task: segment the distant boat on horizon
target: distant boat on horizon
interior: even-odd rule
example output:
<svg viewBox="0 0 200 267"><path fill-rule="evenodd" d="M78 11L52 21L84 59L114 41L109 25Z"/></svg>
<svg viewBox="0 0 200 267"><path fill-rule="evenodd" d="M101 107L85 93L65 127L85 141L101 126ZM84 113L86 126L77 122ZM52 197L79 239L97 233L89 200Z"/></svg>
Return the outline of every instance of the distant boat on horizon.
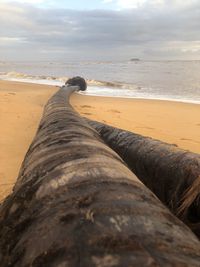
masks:
<svg viewBox="0 0 200 267"><path fill-rule="evenodd" d="M138 58L131 58L130 61L137 62L141 60Z"/></svg>

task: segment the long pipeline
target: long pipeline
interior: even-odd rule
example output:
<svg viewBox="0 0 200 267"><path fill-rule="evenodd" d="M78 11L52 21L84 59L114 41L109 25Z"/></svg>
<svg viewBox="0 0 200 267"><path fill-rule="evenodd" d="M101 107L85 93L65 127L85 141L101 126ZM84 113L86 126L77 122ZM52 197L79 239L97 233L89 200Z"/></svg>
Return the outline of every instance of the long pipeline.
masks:
<svg viewBox="0 0 200 267"><path fill-rule="evenodd" d="M96 121L86 120L90 125L97 130L104 141L125 161L128 166L147 187L177 216L183 221L200 237L200 155L198 154L181 149L174 145L168 144L164 142L147 137L117 128Z"/></svg>
<svg viewBox="0 0 200 267"><path fill-rule="evenodd" d="M35 137L24 159L17 182L12 193L0 207L0 267L10 266L25 267L29 266L38 267L46 266L51 267L72 267L131 266L199 266L200 258L200 243L190 229L177 219L138 179L126 166L120 157L102 141L98 133L75 112L69 102L69 98L72 92L85 87L82 79L78 78L71 80L50 99L45 107L42 119Z"/></svg>

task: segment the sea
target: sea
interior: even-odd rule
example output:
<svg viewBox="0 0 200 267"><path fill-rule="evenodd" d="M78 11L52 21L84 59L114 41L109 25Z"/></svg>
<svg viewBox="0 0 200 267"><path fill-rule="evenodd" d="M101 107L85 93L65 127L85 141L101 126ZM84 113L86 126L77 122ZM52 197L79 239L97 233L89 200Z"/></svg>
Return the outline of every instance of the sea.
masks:
<svg viewBox="0 0 200 267"><path fill-rule="evenodd" d="M82 76L87 80L88 88L84 94L99 96L114 97L167 100L190 103L200 104L200 60L186 61L156 61L134 60L128 60L126 61L88 61L70 62L66 61L58 62L22 62L0 61L0 80L6 80L44 84L62 86L68 78L75 76Z"/></svg>

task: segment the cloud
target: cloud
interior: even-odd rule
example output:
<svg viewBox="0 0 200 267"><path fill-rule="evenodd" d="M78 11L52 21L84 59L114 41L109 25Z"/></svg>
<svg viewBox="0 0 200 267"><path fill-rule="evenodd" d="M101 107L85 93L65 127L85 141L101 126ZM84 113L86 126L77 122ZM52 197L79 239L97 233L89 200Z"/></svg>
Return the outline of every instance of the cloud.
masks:
<svg viewBox="0 0 200 267"><path fill-rule="evenodd" d="M193 6L193 5L198 3L198 0L157 0L103 0L104 3L111 3L115 4L118 8L123 9L129 9L142 8L146 6L151 7L168 7L170 6L174 8L184 8L189 6Z"/></svg>
<svg viewBox="0 0 200 267"><path fill-rule="evenodd" d="M146 0L117 0L117 3L116 4L121 8L127 8L125 9L132 8L137 8L142 6L148 1Z"/></svg>
<svg viewBox="0 0 200 267"><path fill-rule="evenodd" d="M138 8L117 10L91 10L80 11L65 9L50 9L40 8L24 3L6 4L5 2L0 4L0 57L6 59L11 57L27 59L59 59L128 59L132 57L140 57L149 59L168 58L181 58L185 57L200 58L200 30L199 26L200 16L199 8L200 4L196 2L186 8L182 6L178 7L178 0L174 9L171 5L165 7L163 2L153 8L146 4Z"/></svg>
<svg viewBox="0 0 200 267"><path fill-rule="evenodd" d="M10 4L10 3L17 4L35 4L33 5L41 4L49 2L50 2L51 4L52 0L12 0L14 1L10 0L1 0L1 2L7 4L7 3ZM55 0L52 1L55 2Z"/></svg>
<svg viewBox="0 0 200 267"><path fill-rule="evenodd" d="M15 0L15 2L20 3L34 4L37 4L40 3L38 4L46 2L46 0Z"/></svg>

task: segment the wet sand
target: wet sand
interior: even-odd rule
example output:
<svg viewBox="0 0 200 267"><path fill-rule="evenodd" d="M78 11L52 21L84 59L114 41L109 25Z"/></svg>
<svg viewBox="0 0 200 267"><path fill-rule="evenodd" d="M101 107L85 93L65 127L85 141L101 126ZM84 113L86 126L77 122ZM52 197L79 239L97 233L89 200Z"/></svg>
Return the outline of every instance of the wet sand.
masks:
<svg viewBox="0 0 200 267"><path fill-rule="evenodd" d="M86 96L78 94L74 94L70 100L75 109L83 116L103 122L114 126L158 139L170 143L175 144L181 148L195 152L200 153L200 105L166 101L130 99L97 97L91 96ZM0 123L1 127L0 144L0 200L6 197L10 192L16 180L20 166L37 129L42 114L43 108L48 99L58 88L51 86L14 82L0 81Z"/></svg>

